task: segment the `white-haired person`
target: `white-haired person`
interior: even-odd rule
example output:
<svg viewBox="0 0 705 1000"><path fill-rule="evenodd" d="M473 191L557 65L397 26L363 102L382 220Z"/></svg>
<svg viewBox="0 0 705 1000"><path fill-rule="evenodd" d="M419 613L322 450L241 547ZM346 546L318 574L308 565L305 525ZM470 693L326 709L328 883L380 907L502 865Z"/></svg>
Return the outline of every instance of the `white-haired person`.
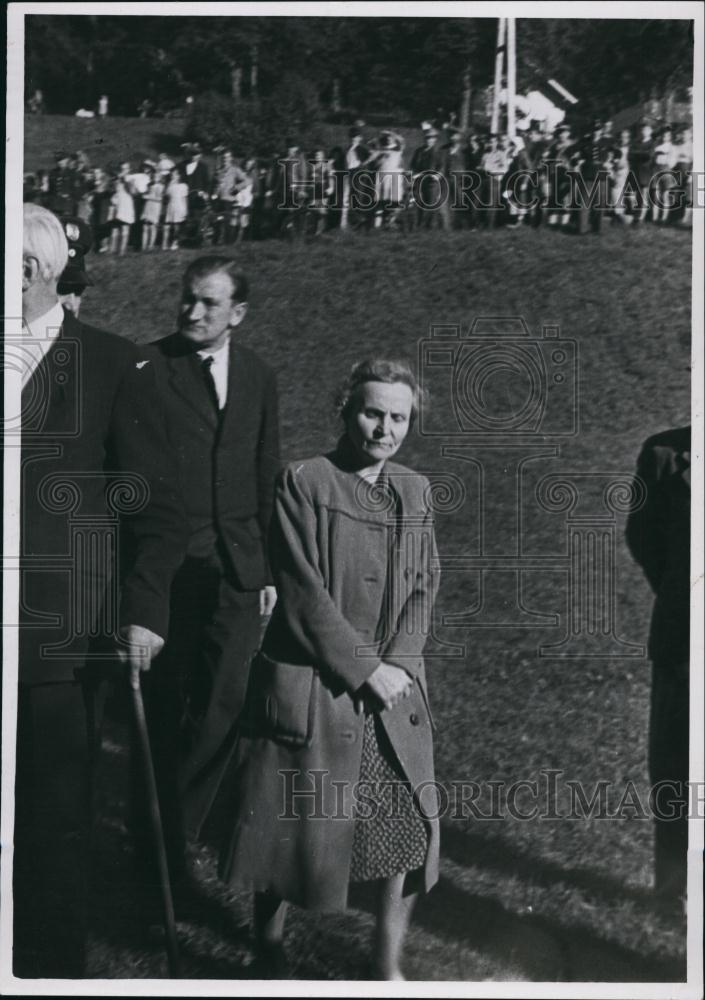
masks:
<svg viewBox="0 0 705 1000"><path fill-rule="evenodd" d="M70 257L64 228L56 216L38 205L24 205L22 272L23 334L20 344L5 343L6 359L13 353L22 373L22 443L19 641L13 885L14 910L13 961L14 975L27 978L79 978L85 974L87 860L89 856L89 721L96 707L96 686L89 659L89 639L99 634L129 667L134 681L162 645L167 632L170 584L185 551L185 525L163 421L153 404L156 389L150 365L142 363L140 350L126 339L89 327L61 307L56 287ZM97 541L94 534L113 519L132 553L121 571L119 612L117 569L109 554L109 538ZM92 537L76 537L76 512ZM68 553L81 550L86 557L67 564ZM106 624L111 615L119 615L112 629ZM66 570L56 573L57 561Z"/></svg>
<svg viewBox="0 0 705 1000"><path fill-rule="evenodd" d="M282 941L288 903L324 912L346 909L350 881L375 882L377 890L377 917L373 975L380 980L402 980L401 949L416 895L432 888L438 877L438 812L434 788L432 725L427 696L423 654L437 584L435 540L427 479L392 461L404 441L419 409L420 388L409 366L402 362L377 359L356 364L337 398L344 433L331 453L288 465L277 482L269 555L279 597L260 651L252 665L236 760L233 833L221 860L221 875L231 884L255 889L255 938L265 977L288 977Z"/></svg>

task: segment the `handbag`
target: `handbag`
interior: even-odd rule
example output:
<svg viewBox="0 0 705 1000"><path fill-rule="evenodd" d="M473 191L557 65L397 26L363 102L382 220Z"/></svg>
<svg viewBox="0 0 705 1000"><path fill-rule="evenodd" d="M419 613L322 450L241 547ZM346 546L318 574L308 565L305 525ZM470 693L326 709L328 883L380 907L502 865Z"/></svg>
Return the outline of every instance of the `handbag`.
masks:
<svg viewBox="0 0 705 1000"><path fill-rule="evenodd" d="M240 728L243 733L252 738L264 737L287 746L296 747L307 747L311 745L314 733L315 695L317 681L317 671L310 665L291 664L271 658L259 650L253 658Z"/></svg>

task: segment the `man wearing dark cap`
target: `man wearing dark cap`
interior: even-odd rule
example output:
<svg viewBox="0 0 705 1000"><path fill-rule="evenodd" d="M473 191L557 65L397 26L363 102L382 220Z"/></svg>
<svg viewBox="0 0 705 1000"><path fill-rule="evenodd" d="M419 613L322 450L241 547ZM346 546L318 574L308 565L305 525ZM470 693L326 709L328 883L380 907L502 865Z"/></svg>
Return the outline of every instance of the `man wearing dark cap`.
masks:
<svg viewBox="0 0 705 1000"><path fill-rule="evenodd" d="M75 213L76 177L75 171L70 166L70 153L63 151L57 151L55 155L55 167L50 171L49 180L49 207L55 214L60 216L65 215L70 216Z"/></svg>
<svg viewBox="0 0 705 1000"><path fill-rule="evenodd" d="M81 304L81 297L86 287L94 283L86 272L84 257L91 248L93 241L91 227L84 221L78 218L70 217L62 220L62 224L69 247L69 260L60 277L57 288L58 296L63 307L77 317L79 313Z"/></svg>
<svg viewBox="0 0 705 1000"><path fill-rule="evenodd" d="M449 228L448 184L444 177L446 159L443 151L438 144L439 133L433 126L425 130L425 141L423 146L417 147L412 157L411 166L414 196L417 206L417 223L419 227L431 228L434 223L442 228Z"/></svg>
<svg viewBox="0 0 705 1000"><path fill-rule="evenodd" d="M193 143L186 147L187 159L181 164L179 168L183 181L187 184L189 191L188 199L189 215L197 217L202 210L210 194L211 186L211 181L208 167L201 157L202 151L199 144Z"/></svg>

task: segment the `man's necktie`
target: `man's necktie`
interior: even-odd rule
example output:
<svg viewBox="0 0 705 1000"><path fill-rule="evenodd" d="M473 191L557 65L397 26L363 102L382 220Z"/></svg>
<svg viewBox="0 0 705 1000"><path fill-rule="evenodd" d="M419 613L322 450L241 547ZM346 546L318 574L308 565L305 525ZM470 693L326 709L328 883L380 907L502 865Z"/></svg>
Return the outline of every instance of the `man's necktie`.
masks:
<svg viewBox="0 0 705 1000"><path fill-rule="evenodd" d="M201 363L201 367L208 394L217 416L220 412L220 405L214 378L211 370L215 359L211 356L207 356Z"/></svg>

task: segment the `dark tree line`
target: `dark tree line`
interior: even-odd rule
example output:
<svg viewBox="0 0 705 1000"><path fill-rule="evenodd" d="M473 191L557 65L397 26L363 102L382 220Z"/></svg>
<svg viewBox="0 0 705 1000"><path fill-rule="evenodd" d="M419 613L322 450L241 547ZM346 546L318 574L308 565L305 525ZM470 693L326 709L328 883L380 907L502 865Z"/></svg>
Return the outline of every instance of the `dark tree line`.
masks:
<svg viewBox="0 0 705 1000"><path fill-rule="evenodd" d="M186 97L214 91L236 102L273 98L294 84L308 90L326 110L364 114L392 112L412 119L435 114L439 108L458 110L464 74L475 92L492 82L497 19L265 17L140 17L89 14L84 16L34 15L26 17L26 94L42 89L49 112L72 113L79 107L94 107L102 93L109 94L112 114L134 114L144 98L161 112L182 106ZM519 19L517 26L517 83L520 90L554 77L584 102L607 113L668 89L681 91L692 83L692 22L671 20L559 20Z"/></svg>

